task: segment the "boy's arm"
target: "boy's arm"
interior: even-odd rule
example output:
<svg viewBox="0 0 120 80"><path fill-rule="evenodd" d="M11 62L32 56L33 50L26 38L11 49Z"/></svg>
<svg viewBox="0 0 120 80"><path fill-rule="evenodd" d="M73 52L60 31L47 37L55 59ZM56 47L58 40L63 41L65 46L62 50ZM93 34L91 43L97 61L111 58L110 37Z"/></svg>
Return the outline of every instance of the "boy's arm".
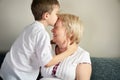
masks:
<svg viewBox="0 0 120 80"><path fill-rule="evenodd" d="M78 44L74 43L70 45L66 51L59 54L53 57L53 58L49 63L45 65L45 67L49 67L56 64L64 59L75 52L76 51L78 46L76 45Z"/></svg>

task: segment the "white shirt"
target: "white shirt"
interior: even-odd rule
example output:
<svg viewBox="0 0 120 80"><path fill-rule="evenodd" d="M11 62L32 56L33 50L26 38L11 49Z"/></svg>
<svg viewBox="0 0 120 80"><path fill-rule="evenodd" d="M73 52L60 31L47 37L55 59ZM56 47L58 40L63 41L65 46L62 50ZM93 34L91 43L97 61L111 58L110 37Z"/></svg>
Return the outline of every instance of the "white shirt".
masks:
<svg viewBox="0 0 120 80"><path fill-rule="evenodd" d="M90 57L88 52L83 49L79 47L78 47L77 51L75 53L68 57L64 60L61 62L60 63L58 67L57 68L56 75L55 75L58 79L65 80L75 80L76 72L76 68L79 63L87 63L91 64L91 62ZM50 74L52 74L53 66L48 68L42 67L41 72L42 76L44 77L43 79L44 80L44 79L45 78L55 78ZM53 50L55 51L55 47Z"/></svg>
<svg viewBox="0 0 120 80"><path fill-rule="evenodd" d="M52 49L51 47L49 34L48 34L43 25L43 24L37 21L36 21L27 27L25 29L22 33L17 39L12 46L10 50L10 52L8 52L1 67L1 70L0 75L2 76L3 80L36 80L37 77L39 73L39 67L42 66L43 66L49 62L52 58L51 49Z"/></svg>

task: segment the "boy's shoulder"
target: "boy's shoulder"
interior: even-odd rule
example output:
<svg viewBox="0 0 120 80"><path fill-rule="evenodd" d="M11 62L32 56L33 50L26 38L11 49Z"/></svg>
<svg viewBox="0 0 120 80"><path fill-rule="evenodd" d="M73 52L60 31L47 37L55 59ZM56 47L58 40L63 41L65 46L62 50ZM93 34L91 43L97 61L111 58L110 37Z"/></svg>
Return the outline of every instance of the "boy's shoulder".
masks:
<svg viewBox="0 0 120 80"><path fill-rule="evenodd" d="M36 32L36 33L41 31L45 31L44 25L41 23L37 21L34 21L34 22L25 27L25 29L23 30L33 33L31 32Z"/></svg>

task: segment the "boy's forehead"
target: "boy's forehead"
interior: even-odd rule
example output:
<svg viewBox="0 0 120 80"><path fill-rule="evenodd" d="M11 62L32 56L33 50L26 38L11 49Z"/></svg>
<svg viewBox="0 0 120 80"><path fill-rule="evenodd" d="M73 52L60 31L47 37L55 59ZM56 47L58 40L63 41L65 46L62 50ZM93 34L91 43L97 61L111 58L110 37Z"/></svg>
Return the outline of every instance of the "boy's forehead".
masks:
<svg viewBox="0 0 120 80"><path fill-rule="evenodd" d="M53 7L59 7L60 9L60 6L56 4L53 4Z"/></svg>
<svg viewBox="0 0 120 80"><path fill-rule="evenodd" d="M57 6L53 8L52 13L56 14L56 16L59 12L59 6L58 8Z"/></svg>
<svg viewBox="0 0 120 80"><path fill-rule="evenodd" d="M53 5L53 9L57 9L59 12L60 7L57 5Z"/></svg>

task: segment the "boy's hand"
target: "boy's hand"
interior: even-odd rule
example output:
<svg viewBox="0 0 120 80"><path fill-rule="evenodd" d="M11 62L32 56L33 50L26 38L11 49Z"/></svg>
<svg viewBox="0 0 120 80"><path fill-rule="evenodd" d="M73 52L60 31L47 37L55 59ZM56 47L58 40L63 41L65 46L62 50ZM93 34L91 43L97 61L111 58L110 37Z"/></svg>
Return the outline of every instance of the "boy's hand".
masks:
<svg viewBox="0 0 120 80"><path fill-rule="evenodd" d="M60 62L67 57L74 53L77 49L78 45L75 43L70 44L72 45L68 45L68 47L66 51L55 56L53 58L47 65L44 66L47 67L57 64L59 62Z"/></svg>
<svg viewBox="0 0 120 80"><path fill-rule="evenodd" d="M77 50L78 46L76 43L71 43L73 44L68 45L68 47L66 51L65 50L66 54L65 52L66 56L68 56L72 54Z"/></svg>

